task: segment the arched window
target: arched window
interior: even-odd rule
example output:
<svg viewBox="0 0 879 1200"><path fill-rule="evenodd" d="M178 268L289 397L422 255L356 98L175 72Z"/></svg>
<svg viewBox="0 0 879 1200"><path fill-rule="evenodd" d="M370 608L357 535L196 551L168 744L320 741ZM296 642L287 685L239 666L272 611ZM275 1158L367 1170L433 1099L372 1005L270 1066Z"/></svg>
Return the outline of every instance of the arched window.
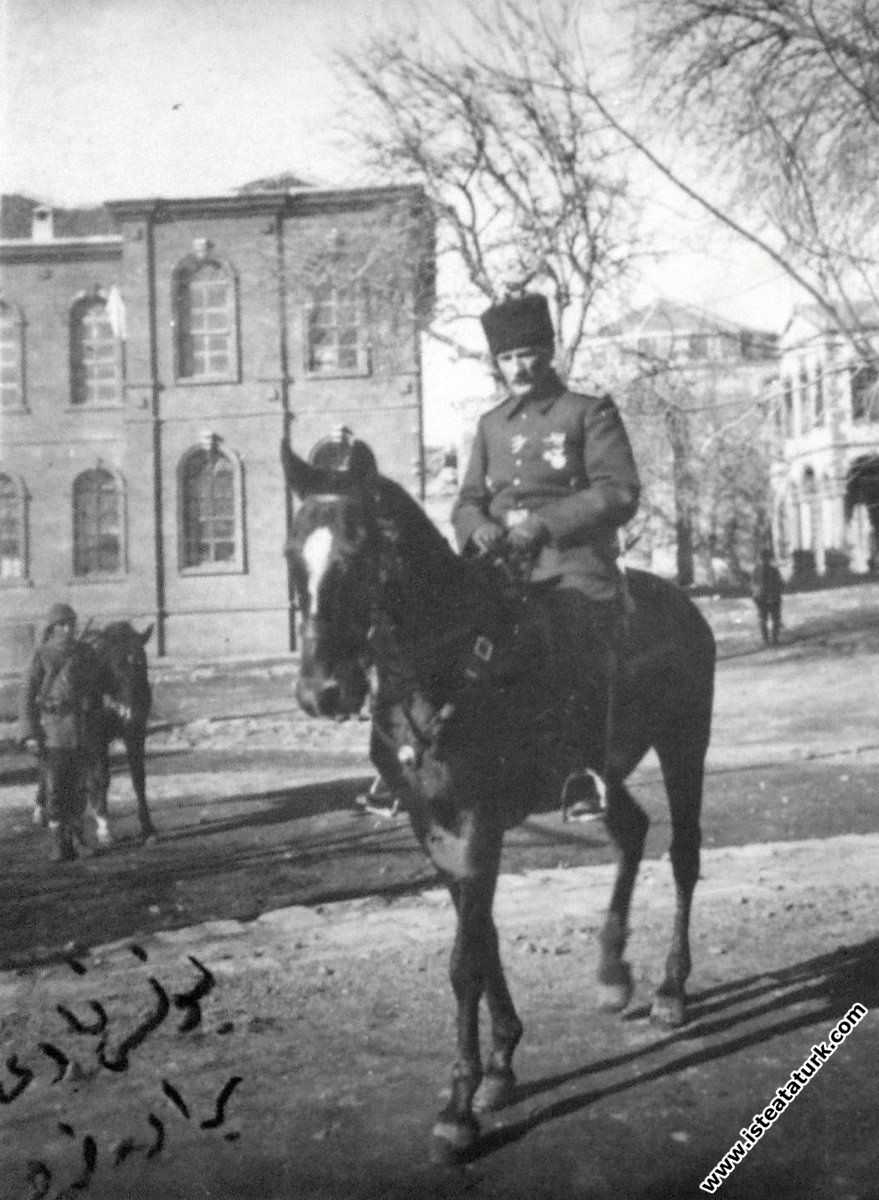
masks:
<svg viewBox="0 0 879 1200"><path fill-rule="evenodd" d="M9 410L24 407L23 369L24 363L23 340L23 319L19 310L9 303L0 301L0 408Z"/></svg>
<svg viewBox="0 0 879 1200"><path fill-rule="evenodd" d="M177 376L184 380L226 380L238 378L238 340L235 277L226 266L214 260L188 260L177 272L175 288L175 307L177 323Z"/></svg>
<svg viewBox="0 0 879 1200"><path fill-rule="evenodd" d="M75 479L73 487L73 568L76 578L120 573L123 569L123 493L118 479L107 468L97 467L81 474Z"/></svg>
<svg viewBox="0 0 879 1200"><path fill-rule="evenodd" d="M179 470L181 514L181 567L185 570L200 569L243 570L242 503L241 465L232 455L218 448L218 438L214 438L209 449L194 449L183 459Z"/></svg>
<svg viewBox="0 0 879 1200"><path fill-rule="evenodd" d="M24 490L13 477L5 473L0 473L0 585L14 584L27 578L25 494Z"/></svg>
<svg viewBox="0 0 879 1200"><path fill-rule="evenodd" d="M821 362L815 364L814 375L814 402L815 424L821 427L825 422L825 405L824 382L823 366Z"/></svg>
<svg viewBox="0 0 879 1200"><path fill-rule="evenodd" d="M367 304L365 288L356 284L342 286L325 276L313 285L306 308L306 370L312 375L367 375L370 369L368 347L366 312Z"/></svg>
<svg viewBox="0 0 879 1200"><path fill-rule="evenodd" d="M99 406L114 405L120 403L121 363L121 344L115 333L108 314L106 298L98 293L77 301L72 309L70 328L71 390L72 404L79 406Z"/></svg>
<svg viewBox="0 0 879 1200"><path fill-rule="evenodd" d="M879 368L870 363L851 369L850 384L852 419L856 422L869 422L879 420Z"/></svg>

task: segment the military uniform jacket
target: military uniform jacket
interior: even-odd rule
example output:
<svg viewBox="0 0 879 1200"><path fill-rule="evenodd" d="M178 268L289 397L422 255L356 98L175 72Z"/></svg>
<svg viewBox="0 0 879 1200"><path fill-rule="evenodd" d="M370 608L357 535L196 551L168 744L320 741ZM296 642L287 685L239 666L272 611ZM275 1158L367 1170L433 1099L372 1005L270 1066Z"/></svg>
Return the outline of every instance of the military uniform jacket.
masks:
<svg viewBox="0 0 879 1200"><path fill-rule="evenodd" d="M103 727L103 697L106 682L103 668L90 648L80 643L75 643L64 651L44 645L34 652L22 695L20 733L21 738L33 738L51 749L84 748L100 740Z"/></svg>
<svg viewBox="0 0 879 1200"><path fill-rule="evenodd" d="M542 397L520 402L511 396L480 419L466 474L451 517L460 549L464 549L474 530L490 519L510 529L528 514L537 514L549 530L551 541L540 553L533 579L562 575L561 586L573 586L594 600L611 600L619 596L617 529L633 516L640 497L640 483L630 443L618 411L610 397L569 392L556 376Z"/></svg>
<svg viewBox="0 0 879 1200"><path fill-rule="evenodd" d="M783 589L783 583L781 575L777 567L770 563L765 564L761 563L756 564L751 581L751 594L754 599L767 602L775 602L781 597Z"/></svg>

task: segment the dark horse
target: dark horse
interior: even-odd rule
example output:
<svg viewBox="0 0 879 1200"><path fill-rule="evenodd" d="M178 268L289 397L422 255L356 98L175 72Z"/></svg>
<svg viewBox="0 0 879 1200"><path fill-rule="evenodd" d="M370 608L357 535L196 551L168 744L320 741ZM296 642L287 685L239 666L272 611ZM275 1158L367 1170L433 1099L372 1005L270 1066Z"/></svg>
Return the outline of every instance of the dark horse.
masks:
<svg viewBox="0 0 879 1200"><path fill-rule="evenodd" d="M109 846L112 842L108 820L107 798L110 780L109 747L114 740L121 739L125 745L131 778L136 798L142 841L152 843L157 837L146 800L145 766L145 742L152 697L145 648L152 634L152 625L140 633L128 622L118 621L101 628L87 628L80 637L95 654L104 692L104 708L101 716L102 734L98 751L101 757L98 794L90 796L90 810L96 824L95 836L98 846ZM45 806L43 781L41 776L36 799L35 819L42 820Z"/></svg>
<svg viewBox="0 0 879 1200"><path fill-rule="evenodd" d="M555 628L560 617L545 586L517 590L497 567L458 557L408 493L365 462L346 471L317 469L284 447L282 453L288 483L301 499L288 547L303 616L298 698L312 715L338 716L358 710L369 686L372 694L371 758L407 811L416 836L449 887L458 920L449 973L457 1004L457 1053L450 1098L434 1125L432 1151L437 1161L459 1161L473 1153L480 1133L474 1113L504 1106L516 1096L511 1058L523 1032L504 977L492 911L504 833L531 813L559 808L563 781L570 767L559 739L571 701L559 681L573 678L566 667L578 645L569 630ZM623 783L651 746L659 757L671 811L671 858L677 901L671 948L651 1012L657 1021L673 1027L685 1021L685 982L691 969L688 935L691 901L699 870L701 796L712 709L715 651L713 635L699 611L676 587L642 571L627 573L630 599L624 673L602 760L606 790L605 823L618 851L617 875L600 941L599 1005L621 1011L634 992L631 971L623 957L630 903L649 821ZM479 1050L478 1012L484 994L491 1017L492 1048L484 1067Z"/></svg>

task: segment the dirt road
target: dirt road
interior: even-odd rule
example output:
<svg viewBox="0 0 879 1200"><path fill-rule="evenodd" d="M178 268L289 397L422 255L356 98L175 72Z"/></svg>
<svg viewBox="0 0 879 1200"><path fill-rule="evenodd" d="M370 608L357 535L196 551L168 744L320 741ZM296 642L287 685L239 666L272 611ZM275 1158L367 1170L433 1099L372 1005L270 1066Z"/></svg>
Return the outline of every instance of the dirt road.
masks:
<svg viewBox="0 0 879 1200"><path fill-rule="evenodd" d="M879 847L876 624L859 619L769 654L746 647L722 663L706 794L705 851L694 916L691 1022L674 1036L657 1032L645 1018L650 985L660 977L672 917L667 825L656 768L648 761L634 785L653 821L648 855L636 892L630 951L639 989L625 1020L594 1011L595 936L610 887L609 851L601 825L563 826L556 817L528 825L511 837L496 910L503 951L526 1032L518 1057L520 1089L513 1106L485 1121L479 1156L465 1168L441 1169L426 1165L427 1140L453 1058L453 1005L446 975L452 916L402 823L353 816L348 802L364 780L364 727L308 726L282 703L290 666L245 682L236 719L177 720L151 740L150 789L164 837L153 852L124 841L111 854L51 872L26 812L33 785L24 762L8 760L0 793L0 938L9 969L0 973L3 1092L0 1197L168 1200L547 1198L651 1200L705 1195L697 1185L853 1003L871 1011L716 1194L753 1200L875 1199L879 1097L879 941L876 934ZM114 780L114 803L124 839L135 832L129 787L121 775ZM274 715L253 716L256 688L276 705Z"/></svg>
<svg viewBox="0 0 879 1200"><path fill-rule="evenodd" d="M394 1198L656 1197L699 1196L698 1183L852 1003L879 1004L876 927L878 835L709 850L705 857L695 921L692 1022L675 1035L659 1033L645 1019L650 980L657 980L670 927L671 891L667 863L648 863L637 894L630 951L639 985L626 1020L595 1013L590 992L596 964L595 933L611 880L608 866L527 873L502 879L497 911L512 986L527 1028L518 1063L521 1090L513 1107L485 1121L482 1154L465 1168L443 1170L426 1165L427 1134L452 1062L452 1004L445 974L451 915L439 891L389 902L373 899L267 913L251 923L219 922L154 935L136 947L128 940L69 963L3 976L0 993L7 1047L36 1077L5 1111L0 1167L8 1196L28 1197L28 1164L51 1171L51 1195L79 1180L90 1197L264 1200L277 1197ZM864 1200L875 1194L879 1021L872 1010L721 1189L724 1197ZM114 1072L96 1061L97 1036L72 1032L59 1004L86 1022L100 1003L109 1017L108 1059L160 1008L151 978L173 999L169 1015L130 1052L128 1069ZM172 1004L199 980L199 963L216 977L195 1031L179 1032L186 1011ZM223 1089L239 1076L218 1125L205 1129ZM41 1046L53 1045L74 1062L64 1078ZM89 1136L97 1157L89 1173L82 1152Z"/></svg>

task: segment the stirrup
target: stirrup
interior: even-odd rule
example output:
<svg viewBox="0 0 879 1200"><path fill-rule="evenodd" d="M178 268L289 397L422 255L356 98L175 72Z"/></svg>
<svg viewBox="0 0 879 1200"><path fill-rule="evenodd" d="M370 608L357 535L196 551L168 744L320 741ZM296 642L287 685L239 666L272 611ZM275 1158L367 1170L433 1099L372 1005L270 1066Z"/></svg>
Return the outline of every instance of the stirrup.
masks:
<svg viewBox="0 0 879 1200"><path fill-rule="evenodd" d="M562 806L562 822L571 820L586 821L603 817L606 809L606 799L607 789L604 781L596 772L589 768L581 768L570 773L563 784L561 796Z"/></svg>
<svg viewBox="0 0 879 1200"><path fill-rule="evenodd" d="M388 818L396 817L401 812L401 806L399 798L393 795L386 786L381 775L377 775L373 781L367 793L356 796L353 804L363 813L367 813ZM393 801L383 805L383 800Z"/></svg>

